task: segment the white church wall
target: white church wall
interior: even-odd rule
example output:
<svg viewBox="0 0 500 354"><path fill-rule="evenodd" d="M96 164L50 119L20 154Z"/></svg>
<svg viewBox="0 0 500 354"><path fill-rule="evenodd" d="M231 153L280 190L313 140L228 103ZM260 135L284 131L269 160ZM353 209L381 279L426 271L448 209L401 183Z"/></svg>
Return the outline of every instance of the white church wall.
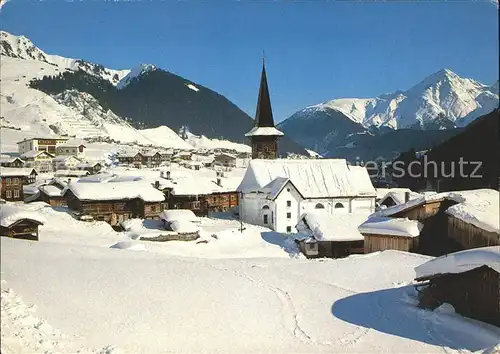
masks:
<svg viewBox="0 0 500 354"><path fill-rule="evenodd" d="M352 206L353 212L374 212L375 210L375 197L369 198L365 198L357 197L352 200Z"/></svg>
<svg viewBox="0 0 500 354"><path fill-rule="evenodd" d="M300 209L302 198L301 196L291 183L288 182L282 190L275 200L276 209L274 217L275 221L274 230L278 232L288 233L292 233L296 232L295 227L300 216Z"/></svg>

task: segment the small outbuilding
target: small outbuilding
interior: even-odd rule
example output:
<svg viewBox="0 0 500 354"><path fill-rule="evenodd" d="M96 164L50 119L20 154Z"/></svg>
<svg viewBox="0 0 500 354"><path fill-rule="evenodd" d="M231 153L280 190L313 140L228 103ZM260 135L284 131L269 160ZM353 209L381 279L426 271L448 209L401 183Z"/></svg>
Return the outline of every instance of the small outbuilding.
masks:
<svg viewBox="0 0 500 354"><path fill-rule="evenodd" d="M365 221L358 227L358 231L364 236L364 252L368 253L386 250L390 249L409 252L417 252L419 245L419 236L423 226L419 221L406 218L400 218L378 217L374 216Z"/></svg>
<svg viewBox="0 0 500 354"><path fill-rule="evenodd" d="M491 247L477 248L454 253L433 259L415 268L417 285L419 293L419 307L433 309L445 303L451 304L457 313L498 326L500 325L500 245Z"/></svg>
<svg viewBox="0 0 500 354"><path fill-rule="evenodd" d="M302 215L296 228L299 233L296 238L296 242L304 255L309 258L339 258L346 257L352 254L360 254L364 253L364 240L362 235L358 232L357 227L366 217L366 215L349 214L339 215L331 215L323 211L307 212Z"/></svg>
<svg viewBox="0 0 500 354"><path fill-rule="evenodd" d="M5 236L14 238L38 241L38 227L45 222L44 218L38 214L19 205L9 204L0 204L0 236Z"/></svg>

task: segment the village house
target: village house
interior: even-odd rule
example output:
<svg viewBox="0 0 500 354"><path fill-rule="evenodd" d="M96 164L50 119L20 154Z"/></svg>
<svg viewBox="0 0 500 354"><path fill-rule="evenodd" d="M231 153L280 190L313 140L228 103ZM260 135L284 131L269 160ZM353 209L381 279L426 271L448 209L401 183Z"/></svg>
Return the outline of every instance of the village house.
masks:
<svg viewBox="0 0 500 354"><path fill-rule="evenodd" d="M10 204L0 204L0 236L4 236L9 237L30 240L38 240L39 233L38 232L38 227L46 221L39 214L28 210L18 205Z"/></svg>
<svg viewBox="0 0 500 354"><path fill-rule="evenodd" d="M142 165L147 167L150 168L155 168L160 166L162 162L162 156L159 151L155 150L152 150L148 151L141 152L142 158L143 156Z"/></svg>
<svg viewBox="0 0 500 354"><path fill-rule="evenodd" d="M122 164L124 165L133 166L136 168L141 168L143 165L144 160L144 156L140 152L136 151L127 151L123 152L120 152L117 156L118 161Z"/></svg>
<svg viewBox="0 0 500 354"><path fill-rule="evenodd" d="M316 210L302 215L296 227L298 234L296 237L296 243L298 243L300 251L308 258L320 258L324 257L331 258L339 258L346 257L352 254L360 254L364 253L364 237L357 231L357 226L366 218L366 214L355 214L333 215L329 214L323 210Z"/></svg>
<svg viewBox="0 0 500 354"><path fill-rule="evenodd" d="M237 157L231 154L227 153L223 153L216 155L214 158L214 165L218 166L231 167L236 167L236 165Z"/></svg>
<svg viewBox="0 0 500 354"><path fill-rule="evenodd" d="M61 170L69 169L73 169L82 162L80 159L74 156L60 155L59 156L55 156L52 160L53 168L54 171Z"/></svg>
<svg viewBox="0 0 500 354"><path fill-rule="evenodd" d="M0 190L0 195L2 199L9 201L22 201L24 198L23 185L34 183L37 175L37 173L34 169L26 168L6 168L2 167L0 170L0 177L1 181Z"/></svg>
<svg viewBox="0 0 500 354"><path fill-rule="evenodd" d="M25 167L35 168L39 172L49 172L53 170L53 165L52 161L55 156L45 151L37 151L33 150L25 153L20 157L25 161Z"/></svg>
<svg viewBox="0 0 500 354"><path fill-rule="evenodd" d="M4 157L0 158L0 166L4 167L19 168L23 168L25 164L25 162L21 159L17 157Z"/></svg>
<svg viewBox="0 0 500 354"><path fill-rule="evenodd" d="M95 174L99 173L103 169L103 165L99 162L94 161L92 162L82 162L76 165L74 168L79 170L88 171L90 175L91 174Z"/></svg>
<svg viewBox="0 0 500 354"><path fill-rule="evenodd" d="M61 144L60 144L56 146L56 155L61 156L72 156L80 159L84 157L85 155L84 149L87 147L83 144L78 142L73 143L68 142Z"/></svg>
<svg viewBox="0 0 500 354"><path fill-rule="evenodd" d="M148 183L142 182L111 182L103 183L87 182L83 183L81 181L69 183L63 194L66 199L68 207L80 216L89 216L96 220L100 220L108 222L111 226L116 226L122 221L132 218L157 219L159 214L162 210L162 203L164 200L164 194Z"/></svg>
<svg viewBox="0 0 500 354"><path fill-rule="evenodd" d="M292 232L292 228L298 223L301 214L317 210L324 210L330 215L374 212L376 192L371 183L366 169L359 166L350 166L344 159L288 160L283 159L273 160L257 160L251 160L243 179L237 190L241 195L239 202L240 206L240 217L245 222L268 227L279 232Z"/></svg>
<svg viewBox="0 0 500 354"><path fill-rule="evenodd" d="M406 218L398 218L378 217L374 216L362 223L358 228L359 232L364 236L364 252L368 253L386 250L390 249L408 252L419 252L419 236L423 226L421 223L415 220L410 220Z"/></svg>
<svg viewBox="0 0 500 354"><path fill-rule="evenodd" d="M417 285L416 287L419 293L419 307L433 309L446 303L452 305L456 313L495 325L500 327L500 303L499 299L500 279L500 246L491 246L493 247L476 248L446 255L431 260L415 268Z"/></svg>
<svg viewBox="0 0 500 354"><path fill-rule="evenodd" d="M56 146L64 143L70 139L64 138L58 137L60 138L37 138L25 139L22 141L17 143L18 149L19 154L24 154L31 151L45 151L53 155L57 154L56 153Z"/></svg>
<svg viewBox="0 0 500 354"><path fill-rule="evenodd" d="M239 197L236 191L236 187L239 182L239 178L227 178L219 176L215 178L200 177L195 180L184 176L173 179L169 171L166 171L159 180L154 183L155 187L164 193L166 206L167 209L185 209L193 211L197 216L206 216L214 212L225 212L237 206L239 202Z"/></svg>

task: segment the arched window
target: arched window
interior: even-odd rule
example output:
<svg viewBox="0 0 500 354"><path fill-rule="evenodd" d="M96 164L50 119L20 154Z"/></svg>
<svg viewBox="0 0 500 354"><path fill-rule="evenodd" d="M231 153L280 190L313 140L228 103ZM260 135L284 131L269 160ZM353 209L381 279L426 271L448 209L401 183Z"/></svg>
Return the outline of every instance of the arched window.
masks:
<svg viewBox="0 0 500 354"><path fill-rule="evenodd" d="M320 203L318 203L317 205L316 203L315 209L325 209L324 205Z"/></svg>
<svg viewBox="0 0 500 354"><path fill-rule="evenodd" d="M261 208L264 210L270 209L269 208L269 206L267 205L265 205Z"/></svg>
<svg viewBox="0 0 500 354"><path fill-rule="evenodd" d="M344 208L344 205L341 203L336 203L334 207L335 208Z"/></svg>

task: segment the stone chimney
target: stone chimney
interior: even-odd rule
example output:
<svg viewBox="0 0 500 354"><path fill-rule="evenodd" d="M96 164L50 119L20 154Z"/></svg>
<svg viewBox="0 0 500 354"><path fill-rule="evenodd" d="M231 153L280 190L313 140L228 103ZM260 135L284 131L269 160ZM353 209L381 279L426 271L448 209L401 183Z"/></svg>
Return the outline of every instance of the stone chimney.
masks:
<svg viewBox="0 0 500 354"><path fill-rule="evenodd" d="M159 189L160 185L160 183L157 179L154 184L154 187L157 189Z"/></svg>
<svg viewBox="0 0 500 354"><path fill-rule="evenodd" d="M219 177L217 179L217 185L222 187L222 179L223 178Z"/></svg>
<svg viewBox="0 0 500 354"><path fill-rule="evenodd" d="M405 203L409 202L410 200L410 192L405 192Z"/></svg>

